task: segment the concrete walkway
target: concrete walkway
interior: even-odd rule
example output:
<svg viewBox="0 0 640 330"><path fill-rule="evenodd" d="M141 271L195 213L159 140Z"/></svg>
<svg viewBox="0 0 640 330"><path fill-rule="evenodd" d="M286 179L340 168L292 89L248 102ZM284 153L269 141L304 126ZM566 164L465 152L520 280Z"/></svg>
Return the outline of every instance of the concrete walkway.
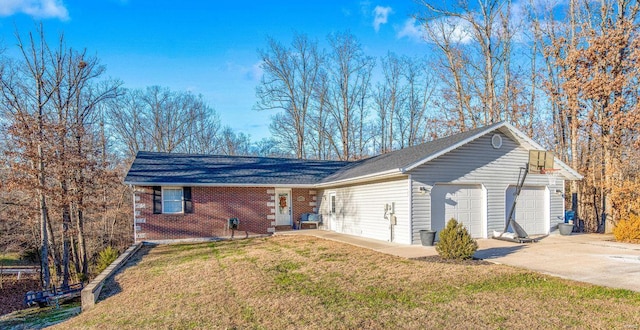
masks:
<svg viewBox="0 0 640 330"><path fill-rule="evenodd" d="M519 244L492 239L484 239L478 240L479 247L475 257L499 264L503 264L528 269L542 273L578 281L604 286L627 289L640 292L640 245L614 242L612 235L592 234L576 234L568 236L551 235L542 239L538 243ZM406 245L381 241L322 230L297 230L299 231L279 232L278 235L308 235L341 242L371 249L375 251L405 258L415 258L436 255L435 247L428 247L417 245Z"/></svg>

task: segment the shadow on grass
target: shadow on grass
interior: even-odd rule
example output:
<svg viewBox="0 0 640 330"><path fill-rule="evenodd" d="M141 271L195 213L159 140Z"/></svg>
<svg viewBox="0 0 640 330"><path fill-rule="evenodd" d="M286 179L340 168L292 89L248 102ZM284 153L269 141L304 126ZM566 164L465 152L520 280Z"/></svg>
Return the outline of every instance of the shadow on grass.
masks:
<svg viewBox="0 0 640 330"><path fill-rule="evenodd" d="M72 303L61 305L58 307L49 306L44 308L36 307L29 308L17 311L0 317L0 329L14 330L33 329L43 329L62 322L79 314L81 309L79 300Z"/></svg>
<svg viewBox="0 0 640 330"><path fill-rule="evenodd" d="M151 250L158 245L149 245L144 245L119 269L107 280L105 282L98 299L95 304L99 304L102 301L121 292L122 292L122 288L116 280L116 276L124 271L129 268L138 265L144 256L148 254Z"/></svg>
<svg viewBox="0 0 640 330"><path fill-rule="evenodd" d="M486 260L487 259L492 259L506 256L514 253L526 247L525 245L513 245L515 246L501 247L497 247L480 250L476 251L474 258Z"/></svg>

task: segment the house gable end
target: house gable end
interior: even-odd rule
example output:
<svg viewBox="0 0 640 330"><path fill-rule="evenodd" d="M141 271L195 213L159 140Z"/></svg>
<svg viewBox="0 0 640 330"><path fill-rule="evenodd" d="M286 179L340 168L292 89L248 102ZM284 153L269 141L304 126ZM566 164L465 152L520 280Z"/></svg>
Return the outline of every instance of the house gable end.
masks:
<svg viewBox="0 0 640 330"><path fill-rule="evenodd" d="M409 164L403 169L403 172L407 172L436 158L457 149L462 146L467 144L505 125L505 122L500 123L488 126L484 129L474 134L443 149L438 152L429 155L415 163Z"/></svg>
<svg viewBox="0 0 640 330"><path fill-rule="evenodd" d="M527 150L546 150L543 147L528 137L522 132L513 126L505 122L501 122L496 124L488 126L484 129L475 134L468 137L436 153L430 155L414 163L410 164L403 169L402 172L408 172L443 155L448 153L461 147L486 135L493 133L497 131L503 134ZM581 180L583 176L556 157L554 157L555 164L560 168L562 176L568 180Z"/></svg>

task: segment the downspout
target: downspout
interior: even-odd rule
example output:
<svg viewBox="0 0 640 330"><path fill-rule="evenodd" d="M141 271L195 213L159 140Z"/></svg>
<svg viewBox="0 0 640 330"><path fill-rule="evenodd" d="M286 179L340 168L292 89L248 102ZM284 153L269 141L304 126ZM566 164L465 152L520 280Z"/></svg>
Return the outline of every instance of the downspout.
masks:
<svg viewBox="0 0 640 330"><path fill-rule="evenodd" d="M409 174L408 181L408 211L407 209L408 217L408 224L409 244L412 245L413 243L413 205L412 180L412 176L413 175Z"/></svg>
<svg viewBox="0 0 640 330"><path fill-rule="evenodd" d="M137 244L136 225L136 209L135 190L132 184L129 184L128 186L132 193L132 197L133 217L133 223L132 228L133 230L134 244Z"/></svg>

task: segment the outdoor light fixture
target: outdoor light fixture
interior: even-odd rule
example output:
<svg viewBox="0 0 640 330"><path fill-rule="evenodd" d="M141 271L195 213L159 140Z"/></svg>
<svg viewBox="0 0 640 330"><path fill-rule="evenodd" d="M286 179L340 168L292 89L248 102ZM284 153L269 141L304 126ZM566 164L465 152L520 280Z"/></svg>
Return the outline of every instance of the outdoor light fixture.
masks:
<svg viewBox="0 0 640 330"><path fill-rule="evenodd" d="M424 195L424 193L425 195L428 191L427 187L423 186L419 187L419 189L420 193Z"/></svg>

